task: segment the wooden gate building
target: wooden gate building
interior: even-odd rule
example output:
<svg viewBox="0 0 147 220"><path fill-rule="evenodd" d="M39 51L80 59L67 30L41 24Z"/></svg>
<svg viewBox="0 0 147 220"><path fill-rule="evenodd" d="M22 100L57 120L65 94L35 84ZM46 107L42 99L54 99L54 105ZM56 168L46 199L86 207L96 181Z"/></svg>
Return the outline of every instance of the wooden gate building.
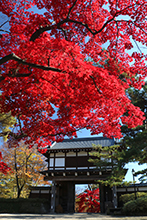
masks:
<svg viewBox="0 0 147 220"><path fill-rule="evenodd" d="M93 151L93 144L98 145L106 146L110 146L115 144L114 139L110 139L103 137L92 137L88 138L78 138L70 140L71 139L65 139L63 142L55 143L48 147L47 151L44 155L46 156L48 164L48 169L41 172L45 176L45 180L52 180L51 203L51 212L55 212L58 206L62 207L64 212L72 213L74 212L75 194L75 184L90 184L95 183L95 180L106 179L110 175L111 171L111 167L106 167L103 171L97 168L91 163L87 160L91 157L89 153ZM100 185L100 198L101 212L105 212L105 208L107 203L116 203L115 190L114 191L108 187Z"/></svg>

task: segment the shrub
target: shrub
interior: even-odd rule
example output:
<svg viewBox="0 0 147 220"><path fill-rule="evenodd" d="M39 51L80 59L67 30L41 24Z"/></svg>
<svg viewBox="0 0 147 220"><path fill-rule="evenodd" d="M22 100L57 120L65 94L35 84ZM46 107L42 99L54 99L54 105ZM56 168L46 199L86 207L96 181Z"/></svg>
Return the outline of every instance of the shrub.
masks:
<svg viewBox="0 0 147 220"><path fill-rule="evenodd" d="M124 202L122 203L124 204L132 200L135 200L135 193L131 193L129 194L125 194L120 196L120 201ZM138 198L142 197L147 196L147 193L143 192L138 192L136 193L137 197Z"/></svg>
<svg viewBox="0 0 147 220"><path fill-rule="evenodd" d="M142 215L147 214L147 196L143 196L145 197L141 197L135 200L127 201L129 202L125 203L123 208L122 209L122 213L126 215L137 215L141 214Z"/></svg>
<svg viewBox="0 0 147 220"><path fill-rule="evenodd" d="M11 213L48 213L49 211L49 201L46 199L25 199L19 198L21 199L0 199L0 213L6 213L4 212Z"/></svg>

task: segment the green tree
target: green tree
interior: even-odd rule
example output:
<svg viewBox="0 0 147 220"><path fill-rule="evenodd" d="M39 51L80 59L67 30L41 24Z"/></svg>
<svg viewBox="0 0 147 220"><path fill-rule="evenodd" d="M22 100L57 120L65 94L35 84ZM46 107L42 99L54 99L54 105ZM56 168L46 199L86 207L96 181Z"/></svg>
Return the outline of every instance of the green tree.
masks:
<svg viewBox="0 0 147 220"><path fill-rule="evenodd" d="M132 129L127 127L128 126L123 126L122 129L123 138L121 142L122 145L125 150L123 156L126 163L129 162L138 162L140 166L140 164L142 164L147 163L147 125L144 120L144 124L135 128ZM144 112L146 119L147 117L147 85L145 85L140 91L135 89L132 89L128 90L128 95L131 99L132 103L136 106L140 107L140 109ZM147 169L144 169L137 172L136 171L136 175L141 174L140 181L143 182L147 180Z"/></svg>
<svg viewBox="0 0 147 220"><path fill-rule="evenodd" d="M102 184L111 186L123 184L127 184L127 183L123 181L127 170L125 168L125 163L123 155L124 155L124 151L120 145L116 145L103 147L101 145L95 146L94 144L94 150L91 154L91 159L89 159L89 162L92 162L102 173L107 171L107 176L102 181L101 179L97 181L97 182Z"/></svg>
<svg viewBox="0 0 147 220"><path fill-rule="evenodd" d="M2 152L4 161L6 162L11 169L6 175L0 173L0 193L1 197L9 198L13 198L26 197L29 193L29 187L30 185L34 185L36 186L41 184L45 184L47 183L43 181L43 176L38 172L42 170L46 167L46 163L44 161L44 156L39 153L35 147L34 147L30 149L21 142L18 147L11 147L7 144L2 148Z"/></svg>

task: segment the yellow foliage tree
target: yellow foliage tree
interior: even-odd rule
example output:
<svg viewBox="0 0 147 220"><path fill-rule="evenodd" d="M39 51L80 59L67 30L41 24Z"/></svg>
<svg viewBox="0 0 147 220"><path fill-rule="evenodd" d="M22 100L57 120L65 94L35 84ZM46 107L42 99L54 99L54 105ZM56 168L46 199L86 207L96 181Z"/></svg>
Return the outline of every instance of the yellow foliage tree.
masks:
<svg viewBox="0 0 147 220"><path fill-rule="evenodd" d="M16 120L11 114L11 112L7 113L2 112L1 106L0 108L0 136L4 138L3 139L5 142L7 139L7 137L9 133L9 130L10 132L16 122Z"/></svg>
<svg viewBox="0 0 147 220"><path fill-rule="evenodd" d="M46 184L47 182L43 181L43 176L38 172L45 169L46 165L45 161L45 157L38 152L36 148L37 147L34 147L30 149L22 142L16 147L11 147L7 144L4 145L1 150L2 151L3 159L11 169L6 175L0 173L0 197L8 198L12 198L27 197L29 193L29 187L30 185L34 186Z"/></svg>

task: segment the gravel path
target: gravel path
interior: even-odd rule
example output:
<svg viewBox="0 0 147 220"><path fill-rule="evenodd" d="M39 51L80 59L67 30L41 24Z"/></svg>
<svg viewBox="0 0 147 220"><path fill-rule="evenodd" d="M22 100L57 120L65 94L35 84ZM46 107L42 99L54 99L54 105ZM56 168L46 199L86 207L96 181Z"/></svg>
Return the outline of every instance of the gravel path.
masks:
<svg viewBox="0 0 147 220"><path fill-rule="evenodd" d="M50 220L48 219L57 220L70 220L68 219L77 220L93 220L100 219L105 220L103 219L110 220L145 220L145 219L147 220L147 216L143 216L119 217L110 216L102 214L94 214L80 213L76 213L74 214L0 214L0 220L36 220Z"/></svg>

